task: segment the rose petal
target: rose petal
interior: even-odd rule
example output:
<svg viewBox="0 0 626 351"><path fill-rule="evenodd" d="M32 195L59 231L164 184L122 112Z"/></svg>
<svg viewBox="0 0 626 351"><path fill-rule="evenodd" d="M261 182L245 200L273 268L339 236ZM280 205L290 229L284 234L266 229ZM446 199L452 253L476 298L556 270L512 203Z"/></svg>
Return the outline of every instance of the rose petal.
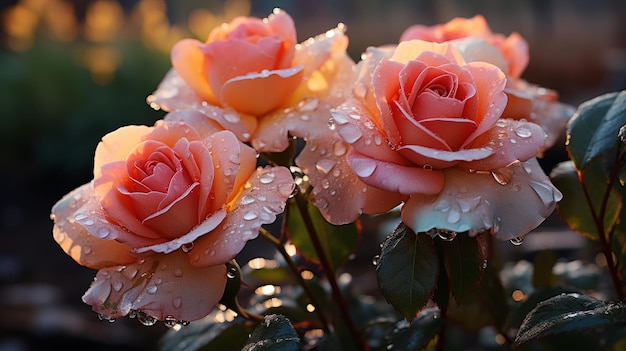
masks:
<svg viewBox="0 0 626 351"><path fill-rule="evenodd" d="M283 212L287 200L292 194L294 187L293 179L289 170L283 167L259 167L249 178L238 197L228 206L233 209L228 212L223 223L216 229L195 241L193 249L189 254L189 258L192 265L198 267L204 267L224 263L234 258L242 249L247 241L258 237L260 225L274 222L277 215Z"/></svg>
<svg viewBox="0 0 626 351"><path fill-rule="evenodd" d="M391 192L395 192L407 195L418 193L423 194L437 194L443 187L443 174L439 171L414 167L408 167L382 161L368 157L355 151L348 153L347 160L358 177L365 183L371 186Z"/></svg>
<svg viewBox="0 0 626 351"><path fill-rule="evenodd" d="M190 267L187 255L181 251L176 251L166 255L157 254L148 257L136 263L123 266L117 266L101 269L97 274L90 287L83 296L83 301L92 306L94 311L111 319L126 316L131 310L139 311L159 320L170 318L187 321L197 320L209 314L222 297L226 282L226 265L220 265L203 268Z"/></svg>
<svg viewBox="0 0 626 351"><path fill-rule="evenodd" d="M112 162L124 160L137 145L143 141L146 135L153 131L153 127L132 125L130 126L125 126L105 135L97 146L95 151L94 162L94 178L101 176L101 167L106 164Z"/></svg>
<svg viewBox="0 0 626 351"><path fill-rule="evenodd" d="M458 233L469 231L469 235L475 235L480 232L490 230L498 239L507 240L525 235L540 224L555 209L556 203L563 197L558 189L552 185L535 158L525 162L516 162L505 168L492 172L478 172L472 173L455 168L445 169L445 186L439 195L413 195L402 208L402 220L416 232L425 232L434 228Z"/></svg>
<svg viewBox="0 0 626 351"><path fill-rule="evenodd" d="M113 265L122 265L136 261L136 257L129 253L130 247L113 240L117 238L122 228L107 222L104 216L93 216L95 209L100 207L93 193L93 183L88 183L67 194L53 206L51 215L54 221L53 234L54 239L68 255L81 265L96 269ZM100 208L99 214L103 213ZM91 230L92 234L87 228Z"/></svg>
<svg viewBox="0 0 626 351"><path fill-rule="evenodd" d="M309 139L295 161L308 177L313 189L310 196L310 200L320 211L326 220L336 225L354 222L362 213L369 214L380 214L386 212L401 203L407 196L389 192L371 187L362 182L356 175L346 160L346 156L350 149L349 145L339 138L338 134L329 132L315 139Z"/></svg>
<svg viewBox="0 0 626 351"><path fill-rule="evenodd" d="M175 239L162 243L144 247L134 248L131 252L138 253L142 253L150 251L158 253L169 253L178 249L182 246L193 242L200 237L212 231L223 221L226 216L226 212L224 209L220 209L208 217L202 222L188 233Z"/></svg>
<svg viewBox="0 0 626 351"><path fill-rule="evenodd" d="M197 40L193 39L183 39L174 45L171 51L171 60L173 68L178 74L192 89L200 98L214 104L216 99L207 80L207 74L205 70L205 57L202 51L203 44Z"/></svg>
<svg viewBox="0 0 626 351"><path fill-rule="evenodd" d="M290 95L292 95L302 80L302 74L303 66L297 66L292 68L256 73L250 73L232 78L221 85L220 98L222 104L230 107L238 111L254 115L262 115L280 106L282 102L287 100Z"/></svg>
<svg viewBox="0 0 626 351"><path fill-rule="evenodd" d="M209 208L218 208L224 205L234 188L236 179L240 171L241 161L241 151L245 146L231 133L227 131L220 131L205 138L204 142L212 157L213 161L213 174L214 178L212 188L212 192L209 197L211 199Z"/></svg>
<svg viewBox="0 0 626 351"><path fill-rule="evenodd" d="M145 99L149 106L156 110L173 111L179 109L194 108L201 107L204 100L196 94L194 90L185 81L174 69L170 69L159 84L156 90Z"/></svg>
<svg viewBox="0 0 626 351"><path fill-rule="evenodd" d="M476 148L491 149L495 151L488 157L472 160L465 160L459 166L465 168L469 168L477 170L489 170L504 167L513 162L518 161L525 161L537 155L543 147L545 138L545 134L541 127L533 123L508 119L502 119L497 122L495 126L486 133L477 138L472 146Z"/></svg>
<svg viewBox="0 0 626 351"><path fill-rule="evenodd" d="M398 153L405 157L406 159L411 160L414 164L426 166L436 169L440 169L452 167L463 161L467 162L471 161L484 159L489 156L495 154L494 149L489 147L484 147L453 151L439 150L416 145L408 145L397 148Z"/></svg>

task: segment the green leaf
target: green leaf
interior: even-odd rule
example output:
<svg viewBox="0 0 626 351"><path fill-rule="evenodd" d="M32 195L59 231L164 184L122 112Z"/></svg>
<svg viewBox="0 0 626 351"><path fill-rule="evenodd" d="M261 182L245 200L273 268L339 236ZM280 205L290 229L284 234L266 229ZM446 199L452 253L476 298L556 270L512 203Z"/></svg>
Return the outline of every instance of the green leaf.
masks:
<svg viewBox="0 0 626 351"><path fill-rule="evenodd" d="M273 314L265 316L263 322L256 327L248 339L246 344L240 351L300 351L300 340L290 321L285 316Z"/></svg>
<svg viewBox="0 0 626 351"><path fill-rule="evenodd" d="M231 322L216 322L212 315L201 320L193 322L177 330L171 329L163 336L159 342L161 351L185 351L208 350L235 351L240 351L243 346L246 339L251 331L251 328L246 327L243 319L238 318Z"/></svg>
<svg viewBox="0 0 626 351"><path fill-rule="evenodd" d="M435 307L424 308L413 321L408 325L405 321L398 324L404 324L404 326L395 328L388 340L388 345L393 345L392 349L399 351L418 351L424 349L428 344L431 339L433 339L441 327L443 322L443 318L441 318L439 309Z"/></svg>
<svg viewBox="0 0 626 351"><path fill-rule="evenodd" d="M581 104L576 112L568 124L568 140L567 145L571 158L576 165L578 169L585 170L591 161L617 147L619 141L618 134L619 128L626 124L626 91L621 91L607 94L600 96Z"/></svg>
<svg viewBox="0 0 626 351"><path fill-rule="evenodd" d="M562 294L541 302L526 316L519 329L514 344L518 346L529 341L550 335L567 332L580 331L626 322L626 306L622 303L614 303L601 301L585 295L575 294Z"/></svg>
<svg viewBox="0 0 626 351"><path fill-rule="evenodd" d="M343 225L332 225L325 220L318 209L308 201L307 206L308 213L312 220L316 232L321 242L324 251L329 259L332 266L336 269L347 261L350 256L357 250L360 239L360 233L357 226L359 222ZM319 265L320 261L302 216L298 210L292 210L296 206L290 206L288 213L288 232L290 240L295 246L299 254L306 259ZM289 205L296 205L293 201Z"/></svg>
<svg viewBox="0 0 626 351"><path fill-rule="evenodd" d="M593 240L598 240L598 230L594 220L593 213L599 214L607 183L606 175L598 164L598 160L594 160L592 164L597 166L587 168L582 174L586 186L589 191L587 192L592 208L590 209L577 171L573 162L569 161L559 163L552 171L550 176L554 184L563 194L563 198L557 205L557 209L560 215L572 229ZM615 224L622 208L621 196L611 188L605 211L606 211L603 224L605 233L609 231Z"/></svg>
<svg viewBox="0 0 626 351"><path fill-rule="evenodd" d="M418 311L422 309L433 294L439 271L439 259L432 238L425 234L416 234L401 222L398 227L389 235L383 243L379 260L376 268L378 283L385 298L390 304L408 320L413 320Z"/></svg>
<svg viewBox="0 0 626 351"><path fill-rule="evenodd" d="M559 286L549 287L536 290L529 294L524 301L514 304L508 316L504 325L506 329L518 329L528 314L541 302L556 296L567 293L579 293L579 290L573 288L569 288Z"/></svg>
<svg viewBox="0 0 626 351"><path fill-rule="evenodd" d="M448 276L450 288L452 295L458 303L462 303L466 296L477 286L481 279L485 260L483 249L478 239L478 236L472 237L468 235L457 235L455 239L451 241L442 241L442 245L444 258L444 266Z"/></svg>

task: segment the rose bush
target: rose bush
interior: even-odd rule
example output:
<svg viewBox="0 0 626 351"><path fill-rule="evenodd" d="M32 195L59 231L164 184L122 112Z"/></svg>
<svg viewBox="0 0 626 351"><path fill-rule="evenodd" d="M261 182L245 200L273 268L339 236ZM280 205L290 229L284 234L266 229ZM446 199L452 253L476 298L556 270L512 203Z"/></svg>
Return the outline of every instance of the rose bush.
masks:
<svg viewBox="0 0 626 351"><path fill-rule="evenodd" d="M256 168L256 151L239 141L232 132L220 130L219 126L194 122L193 113L179 111L167 116L168 121L159 121L153 126L126 126L104 136L96 149L94 163L94 179L65 196L52 209L55 239L68 255L82 265L99 270L95 279L82 299L109 320L137 311L147 318L162 320L196 320L208 314L222 296L226 282L226 263L240 252L246 241L256 237L262 224L273 222L282 211L294 185L289 169L279 167Z"/></svg>
<svg viewBox="0 0 626 351"><path fill-rule="evenodd" d="M434 42L451 42L460 50L467 61L483 61L491 63L501 68L508 76L505 92L508 96L507 106L503 112L503 118L526 119L541 125L547 135L544 150L554 145L558 139L562 136L565 125L574 112L574 107L569 105L560 103L558 93L552 89L543 88L525 81L521 77L529 62L528 43L518 32L513 32L508 36L492 32L484 17L479 14L471 18L455 18L446 23L429 26L418 24L409 27L401 34L400 41L413 40L424 40Z"/></svg>
<svg viewBox="0 0 626 351"><path fill-rule="evenodd" d="M239 17L214 29L204 43L194 39L184 39L175 45L171 53L172 68L154 93L147 98L151 106L169 111L194 108L238 135L240 140L251 142L255 149L265 152L282 151L288 147L290 136L309 138L323 132L319 127L326 124L330 114L329 109L339 104L354 77L353 67L354 63L346 53L348 41L343 24L301 43L296 43L296 30L292 19L285 11L277 10L267 18ZM224 116L218 121L215 116Z"/></svg>
<svg viewBox="0 0 626 351"><path fill-rule="evenodd" d="M356 91L344 104L333 110L333 125L339 136L352 147L347 154L347 162L356 176L364 183L387 192L404 195L403 221L417 233L434 229L475 234L489 229L500 238L509 239L525 234L544 220L553 210L561 195L544 174L534 158L543 147L545 136L540 126L526 121L500 118L508 102L505 92L506 76L497 66L484 62L468 62L451 43L436 43L414 40L402 42L392 49L370 49L366 59L361 62ZM506 207L521 198L530 206L524 214L512 213ZM355 213L360 213L359 204L341 204ZM335 191L357 191L346 187Z"/></svg>

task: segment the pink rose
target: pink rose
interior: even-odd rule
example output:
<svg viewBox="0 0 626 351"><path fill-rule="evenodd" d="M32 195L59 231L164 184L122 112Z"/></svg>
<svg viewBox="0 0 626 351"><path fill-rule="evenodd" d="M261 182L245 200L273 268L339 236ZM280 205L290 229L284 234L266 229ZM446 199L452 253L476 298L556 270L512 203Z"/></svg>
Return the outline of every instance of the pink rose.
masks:
<svg viewBox="0 0 626 351"><path fill-rule="evenodd" d="M302 80L303 65L292 66L295 51L296 33L292 18L285 12L278 11L266 20L252 17L237 17L228 24L214 28L204 44L194 39L183 39L173 47L171 55L173 68L201 98L212 104L229 107L241 112L256 115L261 115L275 108L286 101Z"/></svg>
<svg viewBox="0 0 626 351"><path fill-rule="evenodd" d="M277 214L282 212L294 186L290 171L281 167L256 168L256 152L239 141L234 134L206 124L195 126L182 121L189 116L183 114L178 121L158 121L154 127L140 126L125 126L103 137L96 150L94 162L94 180L80 187L64 197L52 209L55 239L67 253L80 264L100 270L83 300L107 318L117 318L135 310L157 319L194 320L205 317L221 298L226 281L226 263L238 254L248 240L257 237L260 225L274 221ZM207 136L201 137L198 130L202 130Z"/></svg>
<svg viewBox="0 0 626 351"><path fill-rule="evenodd" d="M508 96L508 102L503 114L503 118L522 119L529 120L541 126L547 135L543 150L553 146L562 135L566 124L575 111L575 107L558 102L559 97L556 91L530 84L520 77L529 63L528 45L519 33L513 32L507 38L502 34L492 32L483 16L477 15L471 18L455 18L446 23L432 26L414 25L406 29L401 36L400 41L419 39L434 42L441 42L450 41L455 47L461 51L466 61L483 61L491 63L501 68L508 76L505 92Z"/></svg>
<svg viewBox="0 0 626 351"><path fill-rule="evenodd" d="M353 60L346 53L348 42L343 24L298 44L292 19L285 11L276 10L266 19L241 17L213 30L205 43L190 39L186 39L176 44L171 53L173 67L156 90L147 100L153 108L171 111L182 109L196 109L225 128L232 131L243 141L250 141L254 148L262 152L282 151L287 147L292 136L310 138L325 131L330 109L342 102L355 77ZM225 117L217 120L214 116Z"/></svg>
<svg viewBox="0 0 626 351"><path fill-rule="evenodd" d="M457 232L469 231L473 234L490 228L501 238L510 238L526 233L528 228L539 224L552 210L560 195L533 160L544 144L544 134L540 126L532 123L500 118L507 102L505 91L506 75L496 66L483 62L466 62L460 52L448 43L434 43L416 40L402 42L394 49L370 49L367 58L359 64L360 72L352 97L333 111L333 125L340 137L351 145L346 159L354 175L365 184L393 194L403 194L407 199L403 211L403 220L416 232L427 231L434 228ZM495 219L504 208L492 208L489 204L504 191L512 199L528 199L528 203L538 203L537 209L532 209L513 223ZM432 214L431 219L421 217L420 213L428 212L423 208L438 208L443 217ZM546 186L541 198L537 195L532 182ZM342 203L343 206L359 214L362 206ZM482 182L489 178L488 186L474 189L472 183ZM345 188L332 190L354 193L358 190ZM466 199L464 193L475 196ZM456 186L467 187L463 191Z"/></svg>
<svg viewBox="0 0 626 351"><path fill-rule="evenodd" d="M411 26L404 31L400 37L400 41L413 40L422 40L441 43L447 41L469 37L473 37L482 39L499 49L503 56L509 69L504 72L510 76L518 79L529 63L528 46L525 40L516 32L512 33L507 37L499 33L493 33L482 15L477 15L471 18L465 18L457 17L444 24L438 24L433 26L415 25Z"/></svg>

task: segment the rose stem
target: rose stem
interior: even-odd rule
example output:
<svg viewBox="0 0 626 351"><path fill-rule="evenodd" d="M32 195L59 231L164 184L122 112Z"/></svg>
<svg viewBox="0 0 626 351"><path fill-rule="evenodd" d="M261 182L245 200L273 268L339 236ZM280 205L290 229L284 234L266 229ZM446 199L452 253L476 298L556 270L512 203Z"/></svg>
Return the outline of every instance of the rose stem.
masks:
<svg viewBox="0 0 626 351"><path fill-rule="evenodd" d="M584 180L582 171L578 171L579 181L582 187L585 198L592 215L598 235L602 251L606 259L609 270L616 293L618 300L622 301L625 299L623 286L618 269L617 264L614 260L610 242L613 233L609 233L608 238L604 226L604 219L606 215L606 209L613 184L619 170L619 162L625 154L621 150L620 153L616 155L616 161L607 182L607 186L601 203L601 207L598 214L595 213L593 205Z"/></svg>
<svg viewBox="0 0 626 351"><path fill-rule="evenodd" d="M316 298L314 293L302 276L300 268L298 267L279 240L263 227L260 227L260 235L266 240L276 247L283 257L293 272L298 282L302 287L307 295L311 303L316 307L315 310L322 325L325 332L329 332L330 330L328 322Z"/></svg>
<svg viewBox="0 0 626 351"><path fill-rule="evenodd" d="M321 264L323 270L331 286L333 296L339 307L345 323L348 328L353 340L356 344L358 350L369 350L369 346L365 344L356 328L348 309L346 301L339 287L336 279L334 270L324 250L312 220L308 211L307 201L299 192L295 197L296 203L301 214L310 237Z"/></svg>

